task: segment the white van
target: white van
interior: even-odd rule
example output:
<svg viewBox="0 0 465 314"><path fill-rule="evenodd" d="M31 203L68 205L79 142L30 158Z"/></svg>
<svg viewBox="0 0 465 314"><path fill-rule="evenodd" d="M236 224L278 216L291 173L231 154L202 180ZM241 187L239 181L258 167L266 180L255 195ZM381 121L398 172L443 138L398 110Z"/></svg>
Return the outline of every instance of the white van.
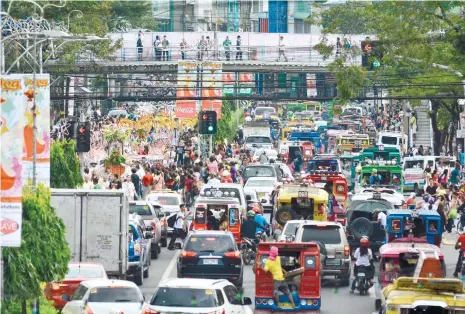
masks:
<svg viewBox="0 0 465 314"><path fill-rule="evenodd" d="M402 147L403 147L406 141L406 135L399 132L379 132L377 136L377 141L376 145L379 146L390 147L394 147L402 151Z"/></svg>

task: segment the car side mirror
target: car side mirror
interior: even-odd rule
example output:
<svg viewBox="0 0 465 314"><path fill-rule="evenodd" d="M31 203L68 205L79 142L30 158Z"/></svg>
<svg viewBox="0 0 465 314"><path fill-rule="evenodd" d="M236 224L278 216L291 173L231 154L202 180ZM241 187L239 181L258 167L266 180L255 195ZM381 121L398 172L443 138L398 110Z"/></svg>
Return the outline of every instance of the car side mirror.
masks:
<svg viewBox="0 0 465 314"><path fill-rule="evenodd" d="M263 204L267 203L266 199L261 199L261 203Z"/></svg>
<svg viewBox="0 0 465 314"><path fill-rule="evenodd" d="M282 230L278 229L277 228L274 232L275 237L276 236L280 236L282 234Z"/></svg>
<svg viewBox="0 0 465 314"><path fill-rule="evenodd" d="M149 225L150 226L146 226L146 230L149 231L153 231L154 230L153 226Z"/></svg>
<svg viewBox="0 0 465 314"><path fill-rule="evenodd" d="M166 218L165 217L165 213L162 212L160 213L156 216L160 219Z"/></svg>
<svg viewBox="0 0 465 314"><path fill-rule="evenodd" d="M64 301L68 302L71 301L71 297L70 296L65 294L66 295L62 295L61 299Z"/></svg>
<svg viewBox="0 0 465 314"><path fill-rule="evenodd" d="M251 298L247 297L244 297L243 301L243 305L252 305L252 301Z"/></svg>
<svg viewBox="0 0 465 314"><path fill-rule="evenodd" d="M174 244L174 248L177 250L183 249L182 248L182 244L178 242Z"/></svg>
<svg viewBox="0 0 465 314"><path fill-rule="evenodd" d="M249 195L246 195L246 201L251 201L252 199L253 198Z"/></svg>
<svg viewBox="0 0 465 314"><path fill-rule="evenodd" d="M145 235L145 239L152 239L153 237L153 236L151 232L147 232Z"/></svg>
<svg viewBox="0 0 465 314"><path fill-rule="evenodd" d="M348 235L347 238L348 241L355 241L355 237L352 235Z"/></svg>

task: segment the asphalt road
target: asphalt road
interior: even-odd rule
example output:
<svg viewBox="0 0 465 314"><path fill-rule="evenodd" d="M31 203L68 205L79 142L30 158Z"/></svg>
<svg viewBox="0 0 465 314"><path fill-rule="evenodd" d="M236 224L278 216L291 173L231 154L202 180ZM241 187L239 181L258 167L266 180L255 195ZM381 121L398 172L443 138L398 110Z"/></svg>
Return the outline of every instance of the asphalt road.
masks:
<svg viewBox="0 0 465 314"><path fill-rule="evenodd" d="M322 295L321 300L322 304L321 311L322 314L354 313L365 314L377 313L375 310L375 304L376 294L379 293L379 285L376 284L373 288L371 288L368 295L350 294L349 287L338 287L338 280L334 280L326 276L322 281ZM171 251L163 248L158 260L153 260L150 269L150 277L144 280L144 284L140 288L148 303L151 297L160 281L177 276L176 264L179 251ZM451 277L457 260L458 252L454 250L453 244L458 236L454 233L446 235L447 240L443 242L442 249L444 255L447 268L447 277ZM245 266L244 281L244 296L250 297L254 302L255 288L255 279L251 266ZM377 263L376 268L379 268Z"/></svg>

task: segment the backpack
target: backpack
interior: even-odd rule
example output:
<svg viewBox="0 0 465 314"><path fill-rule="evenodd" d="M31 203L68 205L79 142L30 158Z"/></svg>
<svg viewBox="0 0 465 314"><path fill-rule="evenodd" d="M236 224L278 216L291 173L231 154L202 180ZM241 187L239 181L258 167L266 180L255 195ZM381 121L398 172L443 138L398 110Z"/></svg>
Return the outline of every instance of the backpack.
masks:
<svg viewBox="0 0 465 314"><path fill-rule="evenodd" d="M173 215L167 219L167 221L168 227L173 228L174 228L174 226L176 222L177 218L177 214L175 214Z"/></svg>

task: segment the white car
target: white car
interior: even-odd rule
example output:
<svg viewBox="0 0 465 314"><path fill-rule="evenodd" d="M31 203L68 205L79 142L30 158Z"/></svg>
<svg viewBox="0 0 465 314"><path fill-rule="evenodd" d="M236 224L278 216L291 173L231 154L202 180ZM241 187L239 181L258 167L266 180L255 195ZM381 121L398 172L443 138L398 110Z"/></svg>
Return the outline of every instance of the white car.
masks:
<svg viewBox="0 0 465 314"><path fill-rule="evenodd" d="M385 188L362 188L359 193L353 195L351 199L352 201L359 200L365 200L369 199L374 198L374 192L380 192L380 198L386 200L392 204L396 208L400 208L405 202L404 195L400 193L393 189Z"/></svg>
<svg viewBox="0 0 465 314"><path fill-rule="evenodd" d="M291 170L290 169L286 164L280 162L276 162L276 163L280 168L282 172L283 176L283 181L287 182L291 182L294 181L294 177Z"/></svg>
<svg viewBox="0 0 465 314"><path fill-rule="evenodd" d="M161 206L162 210L165 214L167 219L180 211L180 204L182 204L182 198L180 194L171 190L158 190L147 195L146 200L154 206ZM167 231L168 237L170 237L174 229L168 226Z"/></svg>
<svg viewBox="0 0 465 314"><path fill-rule="evenodd" d="M281 229L276 229L273 236L277 243L278 242L292 242L294 241L297 229L306 221L304 220L288 220L281 231Z"/></svg>
<svg viewBox="0 0 465 314"><path fill-rule="evenodd" d="M144 304L144 298L141 292L135 283L129 281L119 280L88 280L80 283L71 300L66 300L68 301L61 312L63 314L103 313L122 314L140 314Z"/></svg>
<svg viewBox="0 0 465 314"><path fill-rule="evenodd" d="M238 300L239 291L233 284L226 280L204 279L182 278L170 278L160 283L152 297L148 305L145 306L143 313L151 313L155 312L162 313L189 313L242 314L252 314L253 310L249 307L253 301L247 297Z"/></svg>
<svg viewBox="0 0 465 314"><path fill-rule="evenodd" d="M257 193L259 199L265 209L272 210L273 205L271 204L270 199L273 191L275 190L278 183L276 178L270 177L253 177L249 178L244 186L244 189L254 189Z"/></svg>
<svg viewBox="0 0 465 314"><path fill-rule="evenodd" d="M264 151L267 157L268 157L268 161L271 160L271 159L276 161L278 157L278 154L276 150L274 149L256 149L252 158L254 160L259 160L260 156Z"/></svg>

